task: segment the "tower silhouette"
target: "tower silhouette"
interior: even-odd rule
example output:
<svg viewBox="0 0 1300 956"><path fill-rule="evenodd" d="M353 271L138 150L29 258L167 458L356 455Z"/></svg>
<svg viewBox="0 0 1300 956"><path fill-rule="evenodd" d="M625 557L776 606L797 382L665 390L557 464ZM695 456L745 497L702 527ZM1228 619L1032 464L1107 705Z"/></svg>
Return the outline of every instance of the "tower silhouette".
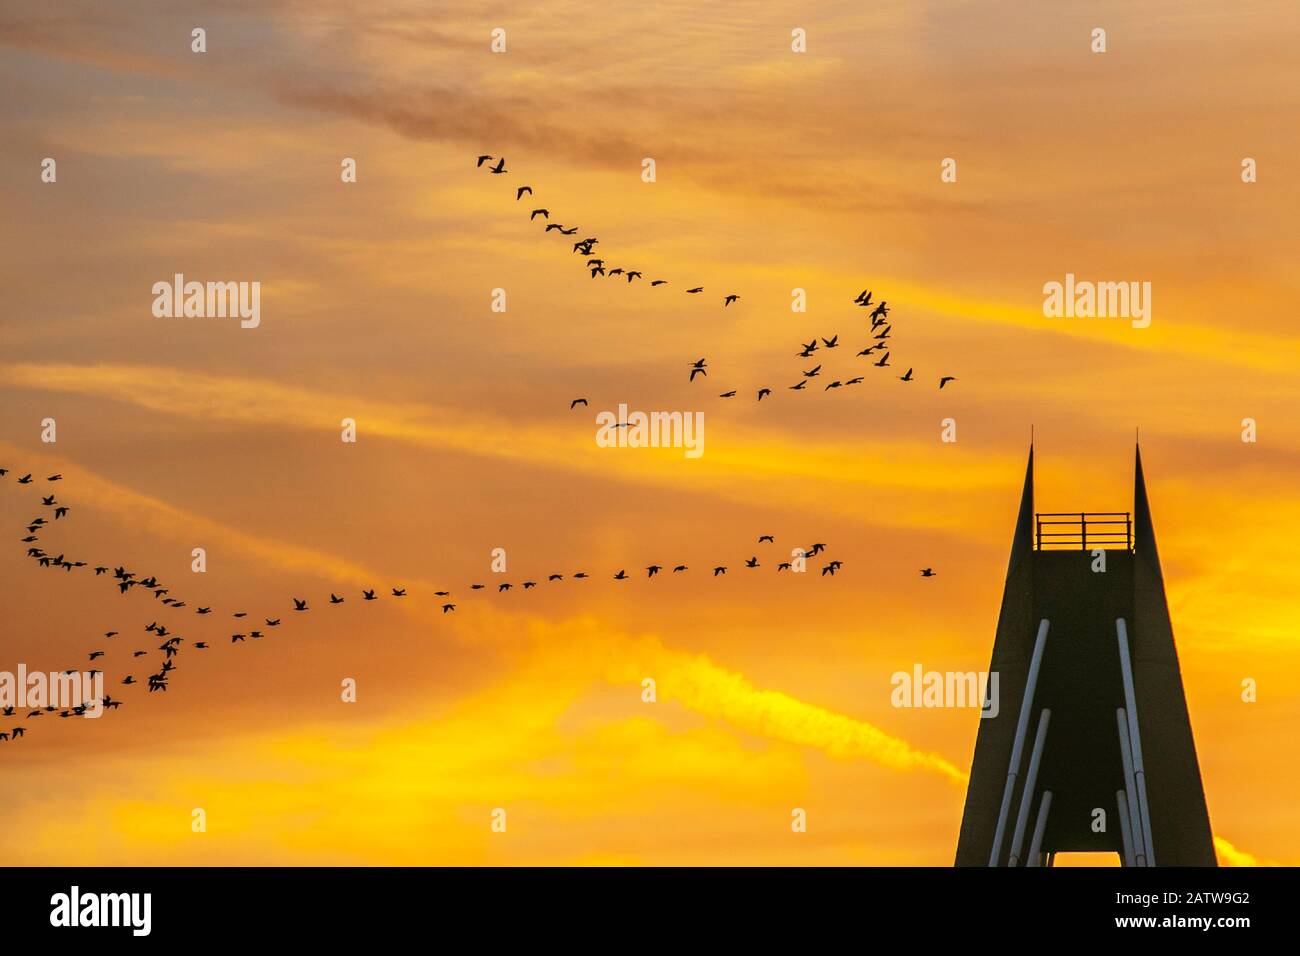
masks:
<svg viewBox="0 0 1300 956"><path fill-rule="evenodd" d="M1125 513L1035 514L1033 488L1033 450L1031 446L989 672L999 673L999 715L980 720L956 856L957 866L1050 865L1055 852L1116 852L1128 866L1215 866L1216 862L1206 804L1185 700L1145 485L1140 450L1136 450L1133 512Z"/></svg>

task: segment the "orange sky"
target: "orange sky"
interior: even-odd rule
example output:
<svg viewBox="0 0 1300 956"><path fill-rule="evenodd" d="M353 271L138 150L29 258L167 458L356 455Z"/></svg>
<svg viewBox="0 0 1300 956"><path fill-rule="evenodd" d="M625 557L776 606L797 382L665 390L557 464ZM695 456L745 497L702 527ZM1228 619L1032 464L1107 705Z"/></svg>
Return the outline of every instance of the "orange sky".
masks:
<svg viewBox="0 0 1300 956"><path fill-rule="evenodd" d="M3 247L8 305L0 322L0 466L66 475L58 496L74 510L42 546L159 575L194 603L288 618L289 595L311 595L314 610L271 639L230 648L226 621L161 611L145 596L118 597L93 578L35 569L16 542L1 551L4 669L74 667L115 628L106 672L130 672L126 648L155 616L212 650L183 653L174 686L95 722L36 720L26 740L0 746L7 783L0 856L5 863L670 863L951 864L977 722L971 710L895 710L889 678L898 669L986 670L1030 429L1037 433L1039 510L1129 510L1134 429L1138 428L1211 821L1225 862L1300 861L1300 773L1284 760L1300 720L1294 542L1300 533L1296 236L1300 19L1291 4L990 5L801 3L730 6L537 3L516 10L472 4L277 2L170 5L72 3L0 13ZM1042 286L1067 274L1153 283L1153 324L1043 317ZM595 447L593 413L619 407L705 412L706 454ZM262 282L262 323L152 317L152 284L180 272L190 278ZM530 200L668 288L589 279L566 242L527 220ZM782 549L824 540L845 568L835 579L742 569L764 532ZM826 368L868 376L854 391L794 393L798 343L838 333L846 346ZM856 358L867 324L850 300L864 287L891 303L895 374ZM586 568L594 579L499 595L464 591L505 547L512 581ZM5 478L0 493L6 536L31 517L34 497ZM411 600L360 606L359 587L409 585ZM474 169L478 153L507 156L509 176ZM641 569L655 562L693 570L647 582ZM440 615L432 590L455 590L457 613ZM190 574L191 548L208 549L207 575ZM687 366L707 355L708 380L687 382ZM358 420L357 445L338 440L343 417ZM1094 26L1108 29L1108 53L1089 52ZM342 158L357 159L358 183L339 182ZM342 678L358 680L358 703L339 701ZM208 53L189 52L193 27L206 28ZM943 157L958 160L957 183L939 182ZM492 28L507 29L507 53L489 52ZM57 419L58 443L40 443L43 418ZM1242 158L1258 161L1259 182L1241 183ZM790 52L792 28L807 30L808 53ZM791 289L807 290L807 314L790 312ZM808 811L808 833L791 833L793 807ZM57 159L57 183L40 182L42 158ZM1239 440L1244 417L1257 419L1259 442ZM1258 703L1240 701L1242 679L1258 681ZM208 832L191 833L192 808L206 809ZM507 808L507 833L488 828L495 807ZM958 421L957 443L939 442L946 417ZM641 702L643 678L657 680L659 701ZM641 182L642 158L656 159L657 182ZM488 308L496 287L508 290L506 313Z"/></svg>

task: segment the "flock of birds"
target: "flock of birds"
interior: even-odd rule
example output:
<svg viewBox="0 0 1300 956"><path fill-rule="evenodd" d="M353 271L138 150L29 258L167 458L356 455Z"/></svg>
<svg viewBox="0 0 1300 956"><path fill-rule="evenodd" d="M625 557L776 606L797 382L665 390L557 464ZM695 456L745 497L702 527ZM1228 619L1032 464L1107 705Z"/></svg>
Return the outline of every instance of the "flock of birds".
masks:
<svg viewBox="0 0 1300 956"><path fill-rule="evenodd" d="M48 511L29 520L23 540L28 558L41 567L69 573L86 569L96 578L102 578L124 596L134 591L150 594L159 607L175 612L191 608L194 615L205 618L215 613L213 606L195 605L176 596L153 575L141 576L122 565L98 564L49 553L40 546L41 535L70 512L52 493L40 495L40 505ZM190 640L155 619L142 628L145 635L162 642L154 648L131 649L129 662L149 657L151 651L161 656L152 662L142 660L130 670L142 673L148 694L167 691L182 650L204 651L214 647L212 640ZM873 302L873 291L864 289L853 302L860 308L869 309L871 341L855 357L869 359L875 368L890 368L893 328L888 301ZM581 256L592 278L623 279L629 286L641 279L652 289L670 285L665 278L645 280L642 270L625 266L611 266L594 248L601 242L598 236L586 236L573 242L572 253ZM823 374L824 356L841 347L839 333L800 343L798 358L816 361L788 391L804 391ZM231 611L231 619L240 622L227 629L229 646L262 639L282 624L282 617L261 616L262 623L250 628L247 611ZM750 570L774 566L777 573L793 570L793 561L761 561L757 552L737 565L709 565L706 571L713 579L727 574L733 566ZM56 713L61 718L85 717L97 702L91 699L67 708L48 705L28 710L25 721ZM532 208L529 221L544 220L544 231L568 238L578 235L580 228L551 221L548 207ZM379 588L360 588L360 603L408 599L406 587L390 586L383 595ZM646 579L689 573L688 564L654 564L644 567ZM480 154L476 165L494 175L508 174L504 158ZM857 374L827 381L822 391L844 388L863 383L865 376ZM443 614L455 612L458 603L450 590L433 591ZM688 365L689 382L707 378L710 366L704 357ZM467 588L470 592L494 589L506 594L516 586L514 582L474 583ZM292 597L283 610L298 616L313 609L307 598ZM843 568L842 560L826 558L818 577L833 577ZM21 725L0 731L0 741L23 739L28 729ZM805 559L815 559L826 552L826 543L816 542L801 550ZM99 702L105 710L116 710L123 702L106 693ZM348 602L348 598L332 592L321 604L334 607ZM90 649L87 664L109 657L107 648ZM519 185L515 191L516 203L534 194L531 185ZM564 572L552 572L542 579L548 586L567 580ZM141 684L134 673L127 673L119 682L124 688ZM608 578L622 582L635 577L622 567ZM741 300L738 293L726 293L721 300L724 309ZM64 672L103 676L103 670L72 668ZM568 573L569 580L580 581L592 577L586 570ZM542 580L519 581L521 591L540 587ZM758 547L775 544L774 535L758 535ZM30 472L15 479L18 485L31 485L35 480ZM757 388L758 402L773 394L772 387ZM121 636L117 629L103 632L105 643ZM701 295L705 288L697 285L684 289L687 295ZM915 381L913 367L897 378L904 382ZM16 717L14 706L4 706L0 717ZM589 404L584 397L571 400L570 409ZM946 374L939 379L940 390L956 378ZM722 399L736 398L737 388L720 393ZM47 486L63 479L60 473L46 477ZM933 567L919 570L922 577L935 577ZM0 468L0 480L9 474L9 469Z"/></svg>
<svg viewBox="0 0 1300 956"><path fill-rule="evenodd" d="M71 512L53 492L39 495L40 507L46 511L28 520L21 540L27 547L26 554L37 566L68 574L80 572L102 580L124 597L134 592L151 595L158 609L189 612L205 619L217 613L213 606L196 604L178 596L155 575L141 575L123 566L69 558L65 553L51 554L40 545L41 536ZM172 624L162 623L155 617L142 628L145 641L162 641L154 647L133 648L114 655L132 665L118 687L146 686L148 694L167 691L182 650L205 651L215 646L213 638L191 640L175 630L185 618L172 617ZM293 597L274 617L262 615L252 618L243 610L230 612L230 619L239 622L220 631L228 646L264 638L281 625L285 612L296 616L311 611L314 605L308 598ZM777 573L792 571L792 561L773 561L755 554L734 564L709 564L704 571L713 579L725 575L735 567L748 571L774 566ZM60 718L85 717L97 702L91 699L70 707L44 706L27 710L25 721L55 713ZM359 589L360 603L409 598L407 587L389 586L386 594L376 587ZM646 579L689 573L688 564L652 564L643 568ZM107 658L115 638L124 637L118 630L103 631L104 646L87 650L87 665ZM827 543L816 542L802 549L810 571L817 570L817 557L827 554ZM547 585L593 577L586 570L569 573L553 572L542 578ZM457 599L449 589L432 592L444 614L457 610ZM468 585L468 592L491 590L501 594L515 589L515 582L502 582L492 585L477 581ZM833 577L843 568L843 561L826 557L817 577ZM0 731L0 742L24 738L27 728L21 725ZM349 598L332 592L317 605L335 606L347 603ZM775 545L775 535L758 535L756 553ZM116 710L123 702L106 693L100 701L106 711ZM68 668L68 674L105 675L99 668ZM637 576L621 568L607 579L623 582ZM15 479L18 486L32 485L37 480L30 472ZM541 580L519 581L519 589L526 591L541 586ZM64 478L60 473L45 477L45 489ZM0 710L0 718L17 717L13 705ZM0 467L0 480L11 474L10 469ZM933 576L933 569L922 569L922 576ZM160 655L149 661L150 653Z"/></svg>
<svg viewBox="0 0 1300 956"><path fill-rule="evenodd" d="M857 359L866 359L875 368L892 368L893 325L887 300L873 301L873 291L865 288L853 301L857 307L871 310L867 314L870 338L856 354ZM595 254L595 247L601 240L596 236L588 236L573 242L572 252L583 257L591 277L624 278L629 285L635 280L643 278L643 271L626 266L609 267L605 258ZM836 332L829 337L814 336L810 342L800 342L796 357L811 361L841 347L840 334ZM545 222L544 233L554 232L564 237L574 236L580 231L578 226L569 227L551 221L549 207L531 208L529 221L534 223L540 216ZM834 378L827 373L823 393L864 383L866 376L852 367L852 374ZM803 376L786 390L798 392L806 391L813 380L823 377L824 360L809 368L801 370ZM477 156L477 167L495 175L507 175L504 158L482 154ZM707 378L709 366L706 358L701 358L688 365L689 381L694 382L699 377ZM515 188L516 203L535 194L532 185L520 185ZM773 387L763 386L754 390L758 402L773 395ZM724 308L740 300L739 293L727 293L722 299ZM914 367L910 367L897 379L909 383L916 380ZM940 391L957 378L952 375L942 375L937 379ZM721 399L735 398L740 390L732 388L718 394ZM586 398L577 398L570 401L570 409L589 404ZM650 287L667 286L668 280L657 278L647 282ZM704 292L702 285L685 289L686 294L697 295Z"/></svg>

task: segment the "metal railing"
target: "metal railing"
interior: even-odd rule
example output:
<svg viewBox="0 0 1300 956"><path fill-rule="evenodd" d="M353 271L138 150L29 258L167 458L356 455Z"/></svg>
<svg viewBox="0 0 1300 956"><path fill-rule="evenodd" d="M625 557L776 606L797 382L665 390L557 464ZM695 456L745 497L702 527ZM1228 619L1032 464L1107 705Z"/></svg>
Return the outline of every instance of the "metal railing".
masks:
<svg viewBox="0 0 1300 956"><path fill-rule="evenodd" d="M1092 512L1074 513L1040 513L1035 515L1035 549L1040 550L1052 550L1133 549L1132 514L1115 512L1104 513Z"/></svg>

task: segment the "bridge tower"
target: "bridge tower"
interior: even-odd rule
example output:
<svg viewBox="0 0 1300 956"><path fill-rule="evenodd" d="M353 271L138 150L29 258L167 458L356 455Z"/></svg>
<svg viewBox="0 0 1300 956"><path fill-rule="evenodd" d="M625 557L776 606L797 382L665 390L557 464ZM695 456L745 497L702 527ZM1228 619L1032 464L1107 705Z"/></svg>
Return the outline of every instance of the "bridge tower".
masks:
<svg viewBox="0 0 1300 956"><path fill-rule="evenodd" d="M1133 511L1125 513L1036 514L1034 510L1033 450L1031 446L989 671L999 673L999 716L980 720L956 856L957 866L1049 866L1056 852L1115 852L1127 866L1215 866L1216 858L1167 605L1139 449L1136 453Z"/></svg>

